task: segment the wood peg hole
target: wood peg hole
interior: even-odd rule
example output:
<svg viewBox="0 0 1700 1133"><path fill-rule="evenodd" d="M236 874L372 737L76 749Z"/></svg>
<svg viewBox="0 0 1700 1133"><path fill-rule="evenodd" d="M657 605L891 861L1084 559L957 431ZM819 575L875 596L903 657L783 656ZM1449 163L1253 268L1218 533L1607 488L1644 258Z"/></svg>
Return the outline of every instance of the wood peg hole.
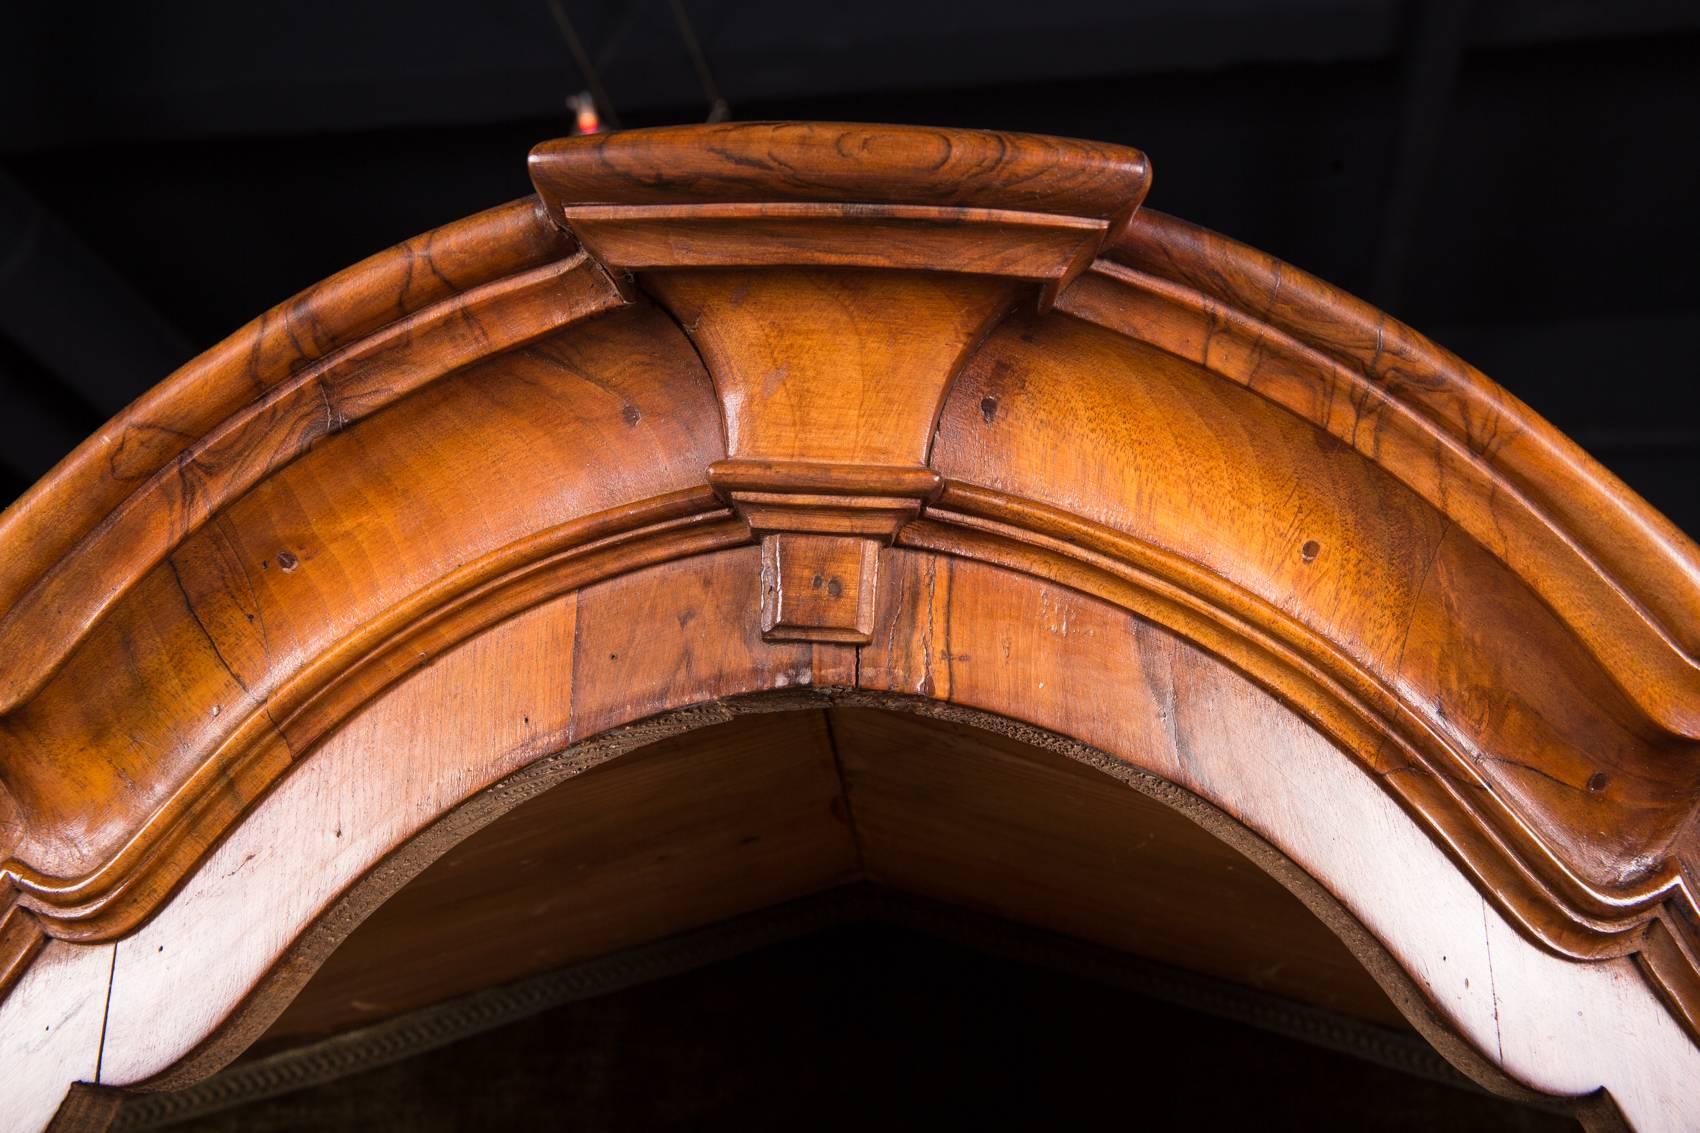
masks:
<svg viewBox="0 0 1700 1133"><path fill-rule="evenodd" d="M988 425L994 422L999 403L995 397L987 396L980 402L980 407L983 418Z"/></svg>
<svg viewBox="0 0 1700 1133"><path fill-rule="evenodd" d="M824 582L823 576L819 574L815 574L812 579L811 586L814 589L819 589L823 586Z"/></svg>
<svg viewBox="0 0 1700 1133"><path fill-rule="evenodd" d="M1302 559L1306 564L1314 561L1320 552L1320 544L1314 540L1309 540L1302 545L1301 552Z"/></svg>
<svg viewBox="0 0 1700 1133"><path fill-rule="evenodd" d="M1604 790L1608 784L1610 778L1603 772L1597 772L1589 777L1586 784L1587 790L1594 793L1598 793Z"/></svg>
<svg viewBox="0 0 1700 1133"><path fill-rule="evenodd" d="M294 571L299 565L299 560L294 554L286 550L278 552L277 559L278 564L285 573Z"/></svg>
<svg viewBox="0 0 1700 1133"><path fill-rule="evenodd" d="M843 588L841 580L837 577L834 577L827 582L827 590L830 597L835 599L841 597L843 593Z"/></svg>

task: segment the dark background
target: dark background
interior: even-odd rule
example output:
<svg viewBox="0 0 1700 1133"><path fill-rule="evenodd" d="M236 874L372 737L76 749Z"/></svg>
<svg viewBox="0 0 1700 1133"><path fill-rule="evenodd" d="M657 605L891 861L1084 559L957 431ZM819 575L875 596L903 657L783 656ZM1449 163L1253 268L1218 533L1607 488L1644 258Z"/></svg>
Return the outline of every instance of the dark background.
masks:
<svg viewBox="0 0 1700 1133"><path fill-rule="evenodd" d="M930 3L684 0L684 9L732 117L872 120L1043 131L1134 144L1151 154L1156 172L1150 205L1222 231L1363 295L1477 364L1568 432L1690 533L1700 532L1700 448L1693 342L1700 312L1693 261L1700 242L1700 4L1667 0L1141 0ZM363 4L346 0L175 3L10 6L0 47L0 500L10 500L102 421L182 362L293 292L399 239L528 192L523 155L533 142L572 131L565 97L589 86L545 0ZM709 102L669 0L561 0L624 125L701 121Z"/></svg>
<svg viewBox="0 0 1700 1133"><path fill-rule="evenodd" d="M1310 1133L1581 1133L1571 1118L1514 1104L1468 1087L1426 1080L1034 964L1018 963L895 926L845 926L696 971L570 1004L386 1067L168 1127L176 1133L374 1133L459 1133L470 1130L840 1131L949 1130L1306 1131Z"/></svg>
<svg viewBox="0 0 1700 1133"><path fill-rule="evenodd" d="M683 0L690 27L733 118L889 121L1049 132L1138 145L1154 159L1152 206L1223 231L1362 295L1476 363L1568 432L1691 534L1700 534L1700 428L1693 342L1700 327L1700 5L1686 0L1142 0L928 3ZM594 84L575 62L547 0L363 4L348 0L177 0L169 4L9 5L0 49L0 504L13 499L99 424L178 365L288 295L390 243L528 192L524 156L531 144L572 131L565 98ZM758 967L640 992L454 1054L637 1058L580 1117L679 1126L713 1083L780 1058L885 1051L858 1069L867 1082L944 1048L938 1105L978 1096L966 1083L998 1079L980 1119L1053 1116L1059 1096L1089 1107L1121 1096L1195 1099L1222 1120L1283 1119L1330 1096L1342 1128L1403 1113L1418 1128L1455 1104L1313 1053L1297 1061L1256 1037L1151 1015L1145 1025L1187 1041L1136 1067L1119 1055L1103 992L1059 987L1013 969L976 971L905 942L902 963L876 948L873 979L826 943ZM669 0L560 0L625 126L700 121L711 102ZM405 1099L426 1099L448 1128L463 1122L448 1096L480 1076L421 1061L343 1090L301 1096L271 1114L285 1127L369 1121L376 1105L406 1125ZM870 1095L847 1093L826 1113L806 1075L792 1091L744 1090L802 1114L879 1123ZM783 1028L831 1018L822 970L855 982L850 1030L803 1041ZM714 1055L677 1097L648 1091L670 1066ZM1228 1088L1192 1050L1216 1051L1256 1082ZM1489 1128L1538 1118L1477 1110Z"/></svg>

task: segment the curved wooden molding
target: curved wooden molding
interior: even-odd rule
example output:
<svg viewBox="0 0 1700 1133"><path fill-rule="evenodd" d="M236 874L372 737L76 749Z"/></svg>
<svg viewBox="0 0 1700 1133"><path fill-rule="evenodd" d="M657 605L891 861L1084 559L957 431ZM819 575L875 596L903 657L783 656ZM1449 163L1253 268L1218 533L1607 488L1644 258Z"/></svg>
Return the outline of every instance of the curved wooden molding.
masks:
<svg viewBox="0 0 1700 1133"><path fill-rule="evenodd" d="M1169 630L1250 678L1355 761L1510 921L1548 950L1583 963L1633 956L1691 1033L1700 1035L1700 930L1694 812L1700 797L1700 552L1668 523L1503 389L1391 319L1264 255L1139 207L1150 173L1138 151L1044 138L916 128L755 124L627 133L543 145L530 159L538 197L447 227L338 275L233 336L127 410L0 519L0 883L0 988L17 981L46 937L101 942L135 934L219 842L366 706L469 640L549 603L759 542L762 551L712 559L752 573L747 618L766 659L807 657L785 679L955 700L954 645L931 635L946 585L912 571L917 553L1000 572L1014 587L1083 594ZM625 701L547 738L558 748L636 718ZM902 641L918 651L879 686L873 659ZM703 677L699 700L726 694Z"/></svg>
<svg viewBox="0 0 1700 1133"><path fill-rule="evenodd" d="M1510 567L1559 613L1626 693L1657 723L1688 739L1700 738L1700 569L1691 540L1510 393L1459 359L1384 314L1272 258L1181 221L1154 217L1110 248L1092 271L1093 281L1071 293L1070 313L1166 347L1298 414L1395 475Z"/></svg>
<svg viewBox="0 0 1700 1133"><path fill-rule="evenodd" d="M275 309L179 371L78 448L32 493L4 512L0 536L10 550L0 566L0 649L10 660L0 678L0 712L10 711L36 692L129 584L218 508L320 439L470 361L619 302L617 294L586 257L562 254L572 245L540 226L533 203L520 202L420 237L348 270Z"/></svg>
<svg viewBox="0 0 1700 1133"><path fill-rule="evenodd" d="M541 198L604 263L629 269L803 265L968 272L1041 282L1046 307L1059 289L1083 269L1105 240L1123 230L1149 188L1149 165L1137 150L1065 139L907 127L742 123L699 128L693 132L650 130L542 144L531 155L531 172Z"/></svg>

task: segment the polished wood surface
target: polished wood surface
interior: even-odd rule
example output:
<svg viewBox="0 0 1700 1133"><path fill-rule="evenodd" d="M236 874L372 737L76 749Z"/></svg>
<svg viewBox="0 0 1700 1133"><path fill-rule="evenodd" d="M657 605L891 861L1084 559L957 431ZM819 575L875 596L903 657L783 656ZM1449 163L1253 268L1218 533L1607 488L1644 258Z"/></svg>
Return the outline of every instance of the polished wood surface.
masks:
<svg viewBox="0 0 1700 1133"><path fill-rule="evenodd" d="M1171 810L1064 756L963 724L849 706L747 716L663 741L588 772L512 810L444 855L372 914L330 957L255 1045L259 1053L368 1024L484 987L544 972L855 880L867 880L1053 930L1393 1027L1405 1021L1339 940L1294 897L1246 858ZM1234 931L1247 918L1260 925L1256 935Z"/></svg>
<svg viewBox="0 0 1700 1133"><path fill-rule="evenodd" d="M646 591L641 575L609 581L571 600L539 607L456 648L369 708L267 796L152 923L117 946L102 1055L102 1082L171 1086L223 1062L261 1033L339 940L418 870L491 816L653 738L772 709L872 703L971 724L1074 759L1183 813L1285 884L1344 941L1411 1021L1464 1069L1500 1089L1586 1095L1605 1082L1644 1128L1677 1127L1700 1056L1626 961L1580 965L1539 952L1506 923L1380 787L1323 738L1224 665L1099 600L1029 582L1025 600L1044 613L1014 675L1000 663L999 631L1017 623L975 623L968 613L1011 600L1009 577L990 567L887 551L900 594L941 594L928 616L938 640L951 640L949 700L876 691L926 673L926 632L864 674L865 691L797 652L770 668L752 663L771 655L750 618L752 547L661 567L665 585ZM1123 699L1088 716L1054 691L1089 666ZM626 661L623 685L569 676L564 655ZM534 753L570 728L580 710L601 730L553 758ZM644 724L608 729L601 708L630 692ZM875 638L895 644L910 613L896 600L883 608ZM457 702L454 730L417 727L427 709ZM1057 734L1060 724L1077 727L1117 756ZM265 933L255 932L254 895L265 894ZM988 887L1012 864L1007 854L986 871ZM696 636L667 633L683 619L701 628ZM998 716L976 709L989 695L1001 705ZM725 694L708 702L697 699L706 685Z"/></svg>
<svg viewBox="0 0 1700 1133"><path fill-rule="evenodd" d="M51 941L40 952L0 1004L0 1049L5 1072L0 1098L0 1111L11 1128L42 1129L56 1116L72 1082L98 1082L106 1001L116 945L89 947Z"/></svg>
<svg viewBox="0 0 1700 1133"><path fill-rule="evenodd" d="M728 698L798 688L911 698L1045 732L1147 776L1126 781L1193 815L1307 900L1426 1033L1481 1077L1564 1093L1606 1085L1648 1128L1681 1120L1665 1088L1700 1034L1700 911L1693 886L1700 779L1700 551L1505 390L1385 316L1257 252L1140 208L1150 170L1137 151L1042 138L896 127L745 124L550 142L532 154L536 197L418 239L305 293L197 360L115 420L0 519L0 949L6 985L21 988L49 937L117 954L101 1081L120 1083L200 1074L256 1036L352 926L448 847L532 791L651 738L657 714L726 712ZM1438 852L1422 891L1455 881L1492 907L1479 927L1579 1005L1508 1038L1499 1022L1505 976L1452 989L1427 966L1450 925L1391 916L1378 902L1410 887L1396 869L1359 879L1330 843L1404 838L1334 805L1362 785ZM1175 721L1203 712L1246 720L1275 763L1209 734L1237 759L1199 776L1196 738ZM1604 1011L1648 1043L1642 1070L1608 1052L1577 1066L1559 1038ZM1282 760L1304 751L1328 796L1269 814ZM273 901L255 907L233 846L275 863ZM164 1017L171 1040L141 1046L134 1028ZM195 997L166 995L210 964Z"/></svg>
<svg viewBox="0 0 1700 1133"><path fill-rule="evenodd" d="M1347 949L1305 906L1246 857L1171 809L1068 756L958 722L866 708L836 708L829 713L865 874L880 884L1041 927L1388 1026L1405 1026L1402 1017ZM1238 931L1246 922L1260 926L1255 934Z"/></svg>
<svg viewBox="0 0 1700 1133"><path fill-rule="evenodd" d="M257 1051L337 1033L479 989L628 948L845 883L860 875L823 712L798 712L747 717L656 743L580 776L521 805L450 850L379 908L329 958L261 1039Z"/></svg>

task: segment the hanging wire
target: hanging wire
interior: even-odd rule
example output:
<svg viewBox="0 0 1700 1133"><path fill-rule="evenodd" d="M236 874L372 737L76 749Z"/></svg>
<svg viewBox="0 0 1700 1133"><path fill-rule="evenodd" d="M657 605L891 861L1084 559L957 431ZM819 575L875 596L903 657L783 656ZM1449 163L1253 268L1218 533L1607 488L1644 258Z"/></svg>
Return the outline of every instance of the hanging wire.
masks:
<svg viewBox="0 0 1700 1133"><path fill-rule="evenodd" d="M610 129L621 129L619 119L612 102L601 82L599 71L589 57L575 29L560 0L545 0L556 24L588 87L596 106Z"/></svg>
<svg viewBox="0 0 1700 1133"><path fill-rule="evenodd" d="M730 116L730 109L719 89L682 0L669 0L676 25L689 53L704 93L709 102L710 108L706 121L711 124L727 120Z"/></svg>

